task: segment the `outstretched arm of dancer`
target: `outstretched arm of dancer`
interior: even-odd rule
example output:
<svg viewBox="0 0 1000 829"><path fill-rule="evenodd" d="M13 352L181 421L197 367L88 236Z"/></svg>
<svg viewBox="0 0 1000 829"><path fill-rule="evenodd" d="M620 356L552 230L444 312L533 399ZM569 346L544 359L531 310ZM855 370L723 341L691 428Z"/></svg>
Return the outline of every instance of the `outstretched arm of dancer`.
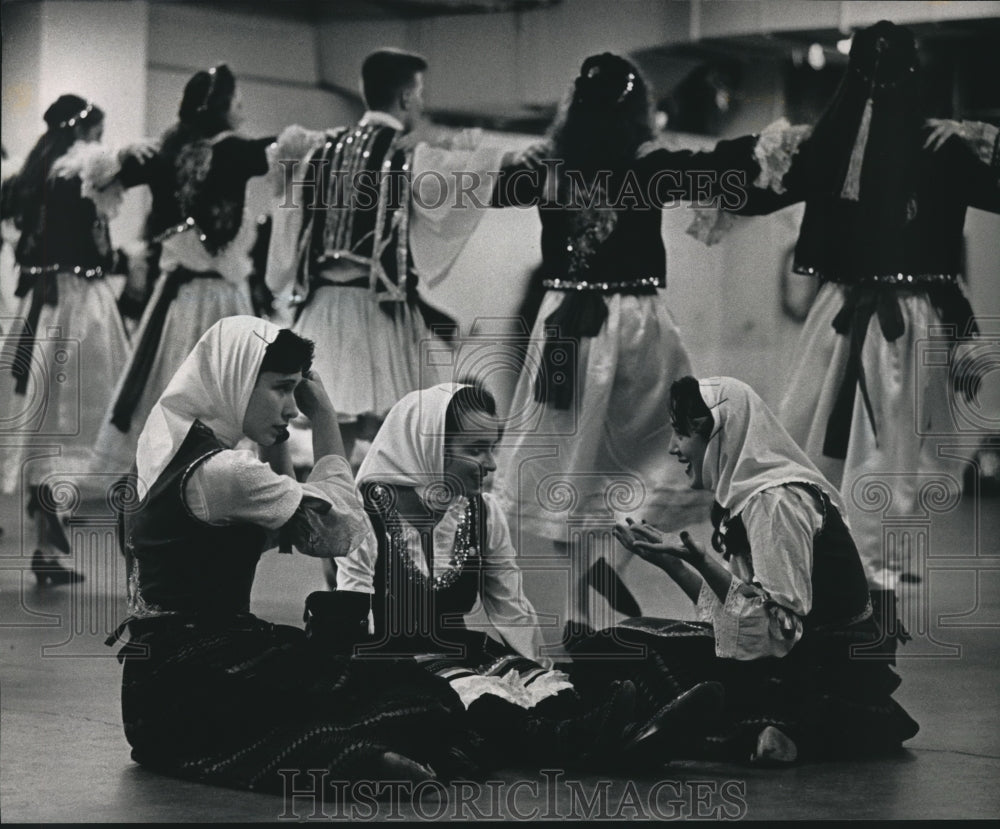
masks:
<svg viewBox="0 0 1000 829"><path fill-rule="evenodd" d="M120 166L117 176L118 182L126 189L141 185L148 185L158 177L170 174L169 166L158 154L158 142L146 140L128 146L122 149L118 155Z"/></svg>
<svg viewBox="0 0 1000 829"><path fill-rule="evenodd" d="M465 130L438 135L433 143L418 141L412 151L412 189L410 203L409 236L414 268L420 279L426 286L434 286L445 278L491 204L491 197L497 181L502 149L482 140L482 130ZM407 135L397 143L412 141L416 136Z"/></svg>
<svg viewBox="0 0 1000 829"><path fill-rule="evenodd" d="M295 284L302 253L303 229L312 213L311 207L322 203L318 166L326 133L304 129L296 124L285 128L270 148L272 179L272 226L265 267L265 283L276 297L286 292Z"/></svg>
<svg viewBox="0 0 1000 829"><path fill-rule="evenodd" d="M1000 153L997 148L1000 141L1000 127L983 122L961 121L946 119L927 119L925 125L930 128L923 147L936 151L942 148L950 137L954 135L964 142L983 163L995 166L1000 165Z"/></svg>
<svg viewBox="0 0 1000 829"><path fill-rule="evenodd" d="M970 206L995 212L1000 210L1000 190L997 173L1000 168L1000 128L980 122L960 122L944 119L928 119L925 123L924 149L940 157L941 167L952 180L953 185L964 193ZM753 151L760 170L745 193L746 200L732 211L744 215L761 215L773 212L803 199L806 195L804 171L810 166L809 155L814 150L810 142L811 126L791 126L784 118L762 130Z"/></svg>
<svg viewBox="0 0 1000 829"><path fill-rule="evenodd" d="M502 156L499 173L493 191L491 205L500 208L517 206L521 207L536 206L541 202L548 180L548 169L552 153L551 145L546 142L537 142L520 151L508 151Z"/></svg>
<svg viewBox="0 0 1000 829"><path fill-rule="evenodd" d="M948 187L953 189L957 197L969 206L986 211L996 213L1000 212L1000 156L992 164L983 162L976 154L969 144L959 137L949 136L935 155L941 158L941 169L939 175L946 178ZM1000 144L996 144L994 152L1000 155Z"/></svg>
<svg viewBox="0 0 1000 829"><path fill-rule="evenodd" d="M754 152L759 137L751 134L718 142L713 149L704 151L679 150L648 144L640 148L640 155L635 164L636 181L644 188L649 200L661 206L673 204L679 201L689 202L699 207L720 207L727 210L737 210L745 201L745 191L749 189L760 172L760 163Z"/></svg>

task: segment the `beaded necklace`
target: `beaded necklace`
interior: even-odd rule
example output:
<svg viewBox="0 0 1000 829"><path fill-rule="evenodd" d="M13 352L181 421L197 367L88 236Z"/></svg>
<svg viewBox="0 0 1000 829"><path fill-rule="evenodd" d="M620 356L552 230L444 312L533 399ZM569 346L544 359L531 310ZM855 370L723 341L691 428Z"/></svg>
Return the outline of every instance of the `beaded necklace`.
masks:
<svg viewBox="0 0 1000 829"><path fill-rule="evenodd" d="M477 500L470 499L457 526L451 554L447 567L439 574L433 574L433 553L429 564L432 575L428 579L415 563L409 553L402 518L397 508L392 505L393 497L384 487L377 486L372 489L373 500L384 518L388 540L390 558L403 562L409 579L415 581L426 581L433 591L443 590L451 586L461 575L469 558L477 556L479 551L471 530L478 517Z"/></svg>

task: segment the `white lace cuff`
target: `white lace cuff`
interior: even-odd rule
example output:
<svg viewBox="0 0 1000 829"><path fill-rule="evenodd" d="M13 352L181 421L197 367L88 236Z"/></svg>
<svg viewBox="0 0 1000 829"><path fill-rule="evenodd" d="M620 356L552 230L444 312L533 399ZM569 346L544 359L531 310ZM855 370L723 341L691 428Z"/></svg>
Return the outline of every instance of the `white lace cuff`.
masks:
<svg viewBox="0 0 1000 829"><path fill-rule="evenodd" d="M287 199L290 194L284 192L285 181L287 172L294 173L293 180L302 178L306 175L301 168L297 168L293 165L302 162L325 141L324 131L306 129L296 123L285 128L274 142L266 148L272 190L276 197Z"/></svg>
<svg viewBox="0 0 1000 829"><path fill-rule="evenodd" d="M800 143L811 134L811 125L792 126L786 118L781 118L766 127L760 134L754 149L754 156L760 167L760 173L754 182L754 186L760 188L768 188L777 193L784 193L783 179L791 167L792 161L798 150Z"/></svg>
<svg viewBox="0 0 1000 829"><path fill-rule="evenodd" d="M116 218L124 197L124 189L117 177L121 167L118 153L96 142L76 141L67 152L54 163L51 174L56 177L67 178L79 177L81 181L81 195L94 203L99 214L107 220Z"/></svg>
<svg viewBox="0 0 1000 829"><path fill-rule="evenodd" d="M1000 155L997 150L1000 139L1000 127L991 124L980 122L963 122L961 135L967 142L981 161L988 165L997 166Z"/></svg>

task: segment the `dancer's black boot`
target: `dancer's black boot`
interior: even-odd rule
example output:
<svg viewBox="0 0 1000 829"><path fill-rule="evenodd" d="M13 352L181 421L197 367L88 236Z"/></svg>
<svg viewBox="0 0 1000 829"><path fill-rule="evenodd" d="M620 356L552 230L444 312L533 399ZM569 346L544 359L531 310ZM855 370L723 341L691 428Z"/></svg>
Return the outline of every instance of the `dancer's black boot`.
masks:
<svg viewBox="0 0 1000 829"><path fill-rule="evenodd" d="M61 560L63 556L46 554L43 548L54 549L66 554L67 559L70 552L70 545L61 521L55 512L55 502L50 489L44 485L31 488L27 509L29 517L33 518L38 529L38 538L40 547L35 550L32 558L31 569L39 586L71 584L84 581L84 575L66 566Z"/></svg>
<svg viewBox="0 0 1000 829"><path fill-rule="evenodd" d="M896 665L896 652L899 644L907 642L912 638L904 627L900 618L898 598L894 590L872 590L870 594L873 612L873 619L878 627L879 639L873 646L864 646L863 651L866 658L882 655L890 665Z"/></svg>

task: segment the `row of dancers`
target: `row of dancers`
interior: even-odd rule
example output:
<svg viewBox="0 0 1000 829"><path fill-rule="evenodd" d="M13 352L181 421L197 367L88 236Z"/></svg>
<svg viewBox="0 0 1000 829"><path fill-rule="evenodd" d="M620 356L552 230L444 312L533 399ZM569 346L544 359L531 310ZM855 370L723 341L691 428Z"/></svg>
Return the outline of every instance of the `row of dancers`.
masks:
<svg viewBox="0 0 1000 829"><path fill-rule="evenodd" d="M104 116L94 103L64 95L45 113L48 130L4 192L4 214L17 222L22 311L4 346L20 439L4 467L6 488L26 491L39 536L32 566L41 583L78 579L58 558L69 546L56 515L53 481L76 472L136 470L144 502L129 539L131 638L169 655L207 630L228 632L199 665L197 691L164 667L126 662L126 732L142 762L211 779L238 713L222 717L210 700L227 666L261 650L323 697L332 678L384 688L375 668L330 659L282 663L278 654L299 636L247 618L255 559L274 540L323 558L330 590L310 597L311 639L343 653L372 634L395 649L407 621L465 612L480 598L498 637L462 639L463 660L430 659L431 675L452 679L427 711L479 712L458 742L473 734L506 758L532 756L545 733L570 756L660 757L664 743L764 757L896 745L915 729L891 702L886 663L846 660L845 643L892 651L896 561L885 560L879 516L860 507L855 483L876 475L904 512L915 501L920 474L946 468L925 435L948 422L951 393L976 394L974 381L917 395L916 343L930 325L951 324L957 337L975 332L961 284L961 230L967 206L999 211L997 128L926 122L920 110L917 51L911 33L884 21L855 35L845 79L823 117L811 128L779 124L697 154L654 146L648 85L631 62L608 52L585 60L545 141L521 153L503 153L465 141L417 142L410 135L422 115L423 58L394 50L375 51L361 67L367 112L358 124L318 133L296 128L253 140L237 133L242 108L235 78L225 65L194 75L185 87L177 124L159 141L108 154L97 144ZM806 202L794 267L822 280L778 419L738 380L676 382L693 372L664 295L666 264L658 207L615 201L628 181L647 186L664 172L691 198L708 170L721 208L751 216ZM418 280L447 269L476 225L477 211L436 212L409 189L423 171L481 170L481 204L537 206L542 229L544 295L512 402L504 413L481 387L431 383L420 344L455 336L454 325L421 296ZM567 511L553 486L570 485L575 532L605 532L609 525L608 494L624 481L644 496L616 533L624 548L664 569L697 604L703 624L638 622L595 632L589 604L600 574L569 542ZM509 522L554 544L571 568L567 649L581 658L572 671L555 671L539 657L537 618L522 593ZM123 189L143 185L154 195L147 233L160 275L130 344L105 275L114 267L107 227ZM314 465L304 484L262 468L235 447L243 437L280 446L292 398L312 425ZM292 353L267 363L270 345L289 339L253 313L248 276L262 272L271 291L298 294ZM258 227L245 210L246 182L271 170L282 202L294 183L299 208L273 210L266 254L250 255ZM422 738L399 744L404 727L360 750L349 736L338 755L352 774L407 757L427 772ZM680 547L662 538L703 519L714 494L715 545L728 553L726 569L689 536ZM375 438L358 474L368 515L351 523L349 446L365 432ZM655 642L657 656L624 680L603 657L634 640ZM39 335L56 327L82 343L80 387L58 380L66 347ZM247 419L263 379L304 373L266 392L284 407L259 429ZM380 186L375 201L329 199L331 188L369 176ZM767 714L770 657L779 657L789 710ZM832 675L849 665L865 669L863 701ZM330 750L328 722L312 719L304 745ZM844 691L844 711L817 715L819 698ZM269 738L301 736L302 722L277 719ZM468 762L474 749L456 746L432 768ZM510 414L535 409L542 413L530 428L512 429ZM290 686L245 676L261 694L288 694ZM747 183L734 203L722 189L734 170ZM746 710L728 705L727 682L744 692ZM241 786L256 778L238 762L229 766ZM869 704L861 730L840 725ZM120 378L110 400L96 377ZM678 735L678 710L699 727ZM625 616L645 620L640 608L616 601ZM213 606L223 617L187 628ZM575 343L575 366L565 366L565 341ZM63 446L57 459L38 449L56 440ZM577 750L613 740L616 752ZM249 764L273 756L266 740ZM452 641L432 624L433 644ZM493 492L479 491L495 465ZM511 733L537 740L513 747ZM165 699L183 701L155 717Z"/></svg>

